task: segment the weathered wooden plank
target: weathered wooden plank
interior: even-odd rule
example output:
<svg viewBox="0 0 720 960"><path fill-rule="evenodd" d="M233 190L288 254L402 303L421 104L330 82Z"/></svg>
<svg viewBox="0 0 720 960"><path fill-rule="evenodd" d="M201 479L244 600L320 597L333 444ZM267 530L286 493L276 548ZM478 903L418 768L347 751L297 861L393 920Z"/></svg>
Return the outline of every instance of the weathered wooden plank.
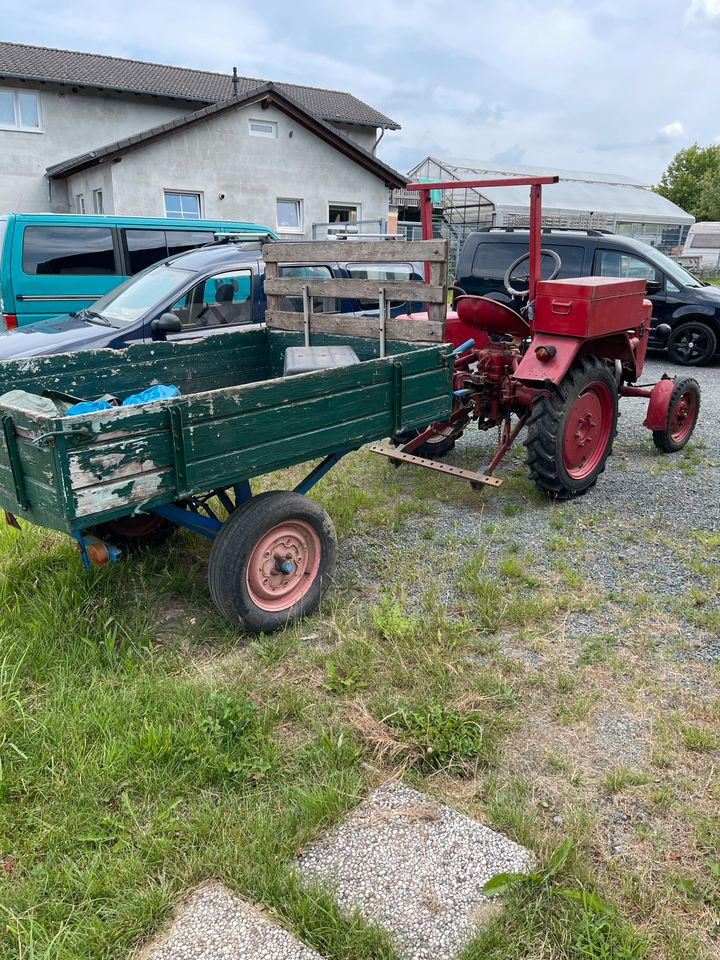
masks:
<svg viewBox="0 0 720 960"><path fill-rule="evenodd" d="M446 288L441 285L426 284L422 281L405 280L364 279L344 278L327 279L317 278L280 277L276 279L265 279L264 289L268 295L285 296L301 296L306 285L311 297L372 299L377 301L381 288L385 291L386 300L403 302L410 301L420 301L428 303L446 303Z"/></svg>
<svg viewBox="0 0 720 960"><path fill-rule="evenodd" d="M345 240L290 242L270 242L263 245L263 257L266 263L291 262L353 261L397 262L418 261L428 261L433 262L447 260L448 252L448 240L435 239L430 241L362 240Z"/></svg>
<svg viewBox="0 0 720 960"><path fill-rule="evenodd" d="M285 438L243 451L243 474L248 478L327 455L339 449L363 445L374 437L384 437L389 435L393 428L391 410L385 410L354 422L345 422L305 435L302 447L288 445ZM237 461L231 453L220 457L194 462L188 466L188 481L193 489L206 489L214 484L234 482ZM424 425L447 415L446 398L436 397L415 406L412 418L403 419L403 426L410 428Z"/></svg>
<svg viewBox="0 0 720 960"><path fill-rule="evenodd" d="M448 273L447 266L447 261L440 263L434 263L430 264L430 284L441 287L442 291L442 296L438 302L433 302L426 299L428 314L428 320L432 322L439 322L444 324L446 318L447 312Z"/></svg>
<svg viewBox="0 0 720 960"><path fill-rule="evenodd" d="M155 498L162 497L169 501L177 496L174 471L170 469L157 469L139 473L132 477L125 477L113 482L92 487L84 487L74 492L74 511L71 519L75 521L80 520L88 524L96 522L97 515L115 511L117 516L126 515L135 508Z"/></svg>
<svg viewBox="0 0 720 960"><path fill-rule="evenodd" d="M349 316L345 314L314 314L311 319L310 328L311 342L314 333L326 333L340 336L344 333L357 337L376 338L380 335L379 317L359 316ZM444 341L444 322L435 320L403 320L392 318L386 322L386 336L392 339L413 342L430 342L439 343ZM274 330L295 331L303 331L303 319L302 315L286 311L268 311L266 320L268 327Z"/></svg>
<svg viewBox="0 0 720 960"><path fill-rule="evenodd" d="M184 392L189 392L197 382L213 374L216 379L215 387L234 385L245 380L243 370L269 373L268 362L267 331L255 330L209 336L200 342L188 343L180 341L133 345L125 350L96 350L64 355L5 361L0 366L0 392L15 388L38 392L48 388L90 398L111 390L121 395L137 391L155 382L174 382Z"/></svg>

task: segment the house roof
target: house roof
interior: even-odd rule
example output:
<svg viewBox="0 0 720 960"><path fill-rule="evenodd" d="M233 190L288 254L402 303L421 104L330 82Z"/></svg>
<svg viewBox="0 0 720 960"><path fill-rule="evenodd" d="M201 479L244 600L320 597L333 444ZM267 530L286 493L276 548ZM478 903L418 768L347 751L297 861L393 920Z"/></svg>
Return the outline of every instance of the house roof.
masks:
<svg viewBox="0 0 720 960"><path fill-rule="evenodd" d="M0 41L0 77L75 85L194 101L207 104L246 94L269 82L259 78L239 77L235 92L231 75L103 55ZM324 120L352 123L399 130L399 124L347 92L287 83L274 83L275 87L298 103L307 111Z"/></svg>
<svg viewBox="0 0 720 960"><path fill-rule="evenodd" d="M48 167L46 173L52 179L61 179L103 162L125 154L150 143L202 122L206 122L218 115L258 102L272 104L309 129L317 136L385 182L389 188L402 188L407 182L407 178L358 145L348 137L318 118L271 83L267 83L241 96L233 97L207 106L149 129L103 146Z"/></svg>

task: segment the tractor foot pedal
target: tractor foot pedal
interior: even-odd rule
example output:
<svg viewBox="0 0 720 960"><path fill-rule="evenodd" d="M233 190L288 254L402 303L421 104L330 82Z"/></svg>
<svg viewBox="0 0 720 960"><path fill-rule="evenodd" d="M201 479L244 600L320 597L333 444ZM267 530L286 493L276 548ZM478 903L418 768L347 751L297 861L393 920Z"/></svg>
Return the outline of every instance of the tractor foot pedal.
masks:
<svg viewBox="0 0 720 960"><path fill-rule="evenodd" d="M433 470L468 481L476 489L484 485L495 487L499 487L504 483L502 479L479 473L436 461L417 456L410 453L405 453L401 450L396 448L389 448L376 444L368 446L370 451L388 458L396 465L403 462Z"/></svg>

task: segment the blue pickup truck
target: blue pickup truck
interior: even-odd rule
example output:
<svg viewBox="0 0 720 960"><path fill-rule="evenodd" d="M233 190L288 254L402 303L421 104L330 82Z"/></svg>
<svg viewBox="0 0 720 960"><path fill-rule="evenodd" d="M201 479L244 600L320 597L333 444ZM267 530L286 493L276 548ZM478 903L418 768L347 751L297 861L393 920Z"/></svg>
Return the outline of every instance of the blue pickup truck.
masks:
<svg viewBox="0 0 720 960"><path fill-rule="evenodd" d="M133 276L88 307L76 312L42 321L0 334L0 360L102 348L121 349L135 343L156 340L187 340L226 332L265 322L264 267L259 242L216 242L169 258ZM422 266L414 263L355 262L350 259L342 262L279 265L279 276L316 278L351 277L383 280L422 279ZM378 308L377 301L324 298L313 303L313 312L373 314ZM393 304L392 315L399 315L423 308L419 303ZM281 305L284 310L302 312L301 298L287 297ZM349 240L348 253L354 248Z"/></svg>

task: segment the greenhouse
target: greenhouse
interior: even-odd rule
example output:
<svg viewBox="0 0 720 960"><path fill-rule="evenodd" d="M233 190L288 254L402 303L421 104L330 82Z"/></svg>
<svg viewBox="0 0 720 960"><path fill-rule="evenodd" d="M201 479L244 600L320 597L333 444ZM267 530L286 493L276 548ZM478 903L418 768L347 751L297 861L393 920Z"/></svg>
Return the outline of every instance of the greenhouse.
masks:
<svg viewBox="0 0 720 960"><path fill-rule="evenodd" d="M407 173L411 180L442 181L536 175L560 175L560 182L543 187L543 225L548 228L602 230L637 238L670 254L678 254L694 218L640 181L617 175L521 166L508 166L478 162L460 164L428 157ZM450 237L454 246L473 231L488 226L524 228L529 225L529 191L527 187L489 187L477 189L433 191L434 220L439 233ZM399 228L409 238L420 238L418 193L405 190L395 190L392 203L397 206Z"/></svg>

